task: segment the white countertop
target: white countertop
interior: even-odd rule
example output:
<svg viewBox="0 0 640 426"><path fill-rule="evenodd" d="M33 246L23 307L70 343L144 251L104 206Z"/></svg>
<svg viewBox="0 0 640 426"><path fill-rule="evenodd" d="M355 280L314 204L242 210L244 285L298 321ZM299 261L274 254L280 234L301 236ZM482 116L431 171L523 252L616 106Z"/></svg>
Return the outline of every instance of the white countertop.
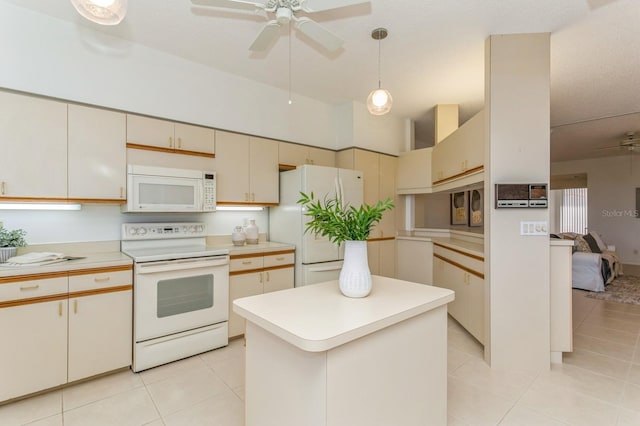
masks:
<svg viewBox="0 0 640 426"><path fill-rule="evenodd" d="M295 250L295 245L267 241L256 244L246 244L242 246L235 246L232 244L215 245L212 247L220 248L224 248L228 249L231 256L249 254L255 254L286 250Z"/></svg>
<svg viewBox="0 0 640 426"><path fill-rule="evenodd" d="M348 298L339 291L337 280L234 300L233 305L234 312L300 349L311 352L326 351L333 348L441 306L454 300L454 292L447 289L403 281L374 275L372 292L366 298Z"/></svg>
<svg viewBox="0 0 640 426"><path fill-rule="evenodd" d="M116 252L92 253L88 253L85 258L81 259L68 260L48 265L40 266L8 267L0 267L0 277L6 277L49 273L84 269L99 268L128 265L133 263L132 259L118 251Z"/></svg>

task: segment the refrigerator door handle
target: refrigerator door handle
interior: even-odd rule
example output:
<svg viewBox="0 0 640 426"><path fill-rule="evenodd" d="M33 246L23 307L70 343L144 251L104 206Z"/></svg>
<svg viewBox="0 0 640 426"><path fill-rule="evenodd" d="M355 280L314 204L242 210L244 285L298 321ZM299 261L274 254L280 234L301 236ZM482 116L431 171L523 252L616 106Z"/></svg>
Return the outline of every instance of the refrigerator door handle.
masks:
<svg viewBox="0 0 640 426"><path fill-rule="evenodd" d="M321 272L330 271L341 270L342 268L342 266L326 266L322 267L317 267L309 268L309 271L312 272Z"/></svg>

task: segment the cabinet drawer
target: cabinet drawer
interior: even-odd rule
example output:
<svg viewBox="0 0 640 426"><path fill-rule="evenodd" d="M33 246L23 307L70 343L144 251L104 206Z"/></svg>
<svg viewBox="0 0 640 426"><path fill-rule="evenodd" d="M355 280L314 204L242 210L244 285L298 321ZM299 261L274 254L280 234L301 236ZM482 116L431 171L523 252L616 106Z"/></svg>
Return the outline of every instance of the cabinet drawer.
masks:
<svg viewBox="0 0 640 426"><path fill-rule="evenodd" d="M261 269L263 268L263 257L262 255L254 257L244 257L230 260L230 272L246 270Z"/></svg>
<svg viewBox="0 0 640 426"><path fill-rule="evenodd" d="M133 284L132 283L132 270L116 271L105 269L105 272L98 272L80 275L73 275L69 277L69 292L72 293L82 291L92 290Z"/></svg>
<svg viewBox="0 0 640 426"><path fill-rule="evenodd" d="M47 278L24 281L19 281L6 284L0 284L0 304L4 302L24 299L28 299L61 294L66 297L68 289L68 279L65 275L64 277Z"/></svg>
<svg viewBox="0 0 640 426"><path fill-rule="evenodd" d="M290 265L294 263L294 253L293 252L289 253L284 253L269 255L264 256L264 266L265 268L284 265Z"/></svg>

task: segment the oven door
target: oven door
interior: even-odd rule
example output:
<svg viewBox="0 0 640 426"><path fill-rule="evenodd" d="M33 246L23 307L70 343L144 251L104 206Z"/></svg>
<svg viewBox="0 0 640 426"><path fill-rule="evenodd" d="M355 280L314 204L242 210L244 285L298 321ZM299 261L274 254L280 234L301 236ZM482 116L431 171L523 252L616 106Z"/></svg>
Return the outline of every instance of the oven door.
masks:
<svg viewBox="0 0 640 426"><path fill-rule="evenodd" d="M229 256L212 256L208 257L141 263L135 264L134 291L134 341L139 342L212 324L228 321L229 267Z"/></svg>

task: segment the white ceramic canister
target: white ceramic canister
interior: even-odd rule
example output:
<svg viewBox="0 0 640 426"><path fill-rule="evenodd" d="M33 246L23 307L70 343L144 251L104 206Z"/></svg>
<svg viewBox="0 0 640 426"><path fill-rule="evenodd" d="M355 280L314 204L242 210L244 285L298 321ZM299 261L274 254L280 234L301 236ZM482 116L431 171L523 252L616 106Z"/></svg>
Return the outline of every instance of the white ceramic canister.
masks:
<svg viewBox="0 0 640 426"><path fill-rule="evenodd" d="M245 228L246 240L247 244L258 244L259 236L259 231L258 227L255 223L255 220L251 219L253 220L249 220L249 224Z"/></svg>
<svg viewBox="0 0 640 426"><path fill-rule="evenodd" d="M233 231L231 236L233 245L237 246L241 246L245 244L246 238L246 236L242 226L236 226Z"/></svg>

